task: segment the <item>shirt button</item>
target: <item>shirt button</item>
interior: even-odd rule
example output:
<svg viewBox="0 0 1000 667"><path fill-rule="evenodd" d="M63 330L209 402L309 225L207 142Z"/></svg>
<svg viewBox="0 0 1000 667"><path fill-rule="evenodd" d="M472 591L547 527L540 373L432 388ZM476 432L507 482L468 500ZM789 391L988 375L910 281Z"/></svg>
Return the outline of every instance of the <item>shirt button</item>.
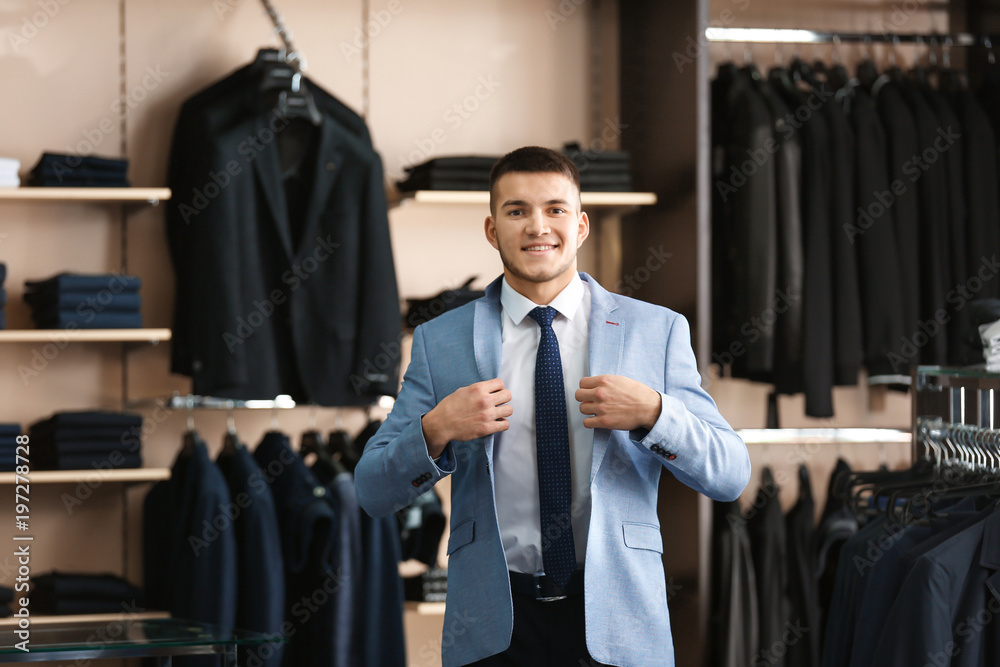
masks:
<svg viewBox="0 0 1000 667"><path fill-rule="evenodd" d="M671 461L676 459L676 455L674 454L670 454L667 456L668 460L672 460Z"/></svg>

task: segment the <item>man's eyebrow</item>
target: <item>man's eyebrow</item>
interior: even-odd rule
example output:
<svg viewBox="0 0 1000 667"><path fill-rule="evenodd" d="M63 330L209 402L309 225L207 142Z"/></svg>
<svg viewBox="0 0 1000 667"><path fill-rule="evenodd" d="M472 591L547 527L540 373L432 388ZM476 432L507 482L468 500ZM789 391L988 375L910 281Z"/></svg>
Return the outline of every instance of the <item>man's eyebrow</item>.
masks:
<svg viewBox="0 0 1000 667"><path fill-rule="evenodd" d="M526 206L529 204L525 201L521 200L507 200L502 204L502 208L505 208L509 206Z"/></svg>

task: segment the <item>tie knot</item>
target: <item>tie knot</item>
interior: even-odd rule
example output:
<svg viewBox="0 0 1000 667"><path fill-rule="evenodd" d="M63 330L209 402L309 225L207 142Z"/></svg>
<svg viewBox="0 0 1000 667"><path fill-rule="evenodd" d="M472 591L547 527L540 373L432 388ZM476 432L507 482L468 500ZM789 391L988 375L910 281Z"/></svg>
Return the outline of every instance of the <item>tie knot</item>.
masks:
<svg viewBox="0 0 1000 667"><path fill-rule="evenodd" d="M543 307L537 307L529 312L529 316L538 323L541 328L550 327L557 311L553 308L548 306Z"/></svg>

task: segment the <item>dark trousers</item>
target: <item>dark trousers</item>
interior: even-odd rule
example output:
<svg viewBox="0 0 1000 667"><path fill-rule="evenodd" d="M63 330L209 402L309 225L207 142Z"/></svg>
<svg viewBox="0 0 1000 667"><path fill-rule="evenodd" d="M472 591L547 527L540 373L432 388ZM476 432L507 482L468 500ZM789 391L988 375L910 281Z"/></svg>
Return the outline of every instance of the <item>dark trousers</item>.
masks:
<svg viewBox="0 0 1000 667"><path fill-rule="evenodd" d="M598 667L602 665L591 657L586 647L584 607L584 595L574 595L561 600L547 602L539 601L525 595L513 594L513 630L511 644L506 651L471 664L488 667Z"/></svg>

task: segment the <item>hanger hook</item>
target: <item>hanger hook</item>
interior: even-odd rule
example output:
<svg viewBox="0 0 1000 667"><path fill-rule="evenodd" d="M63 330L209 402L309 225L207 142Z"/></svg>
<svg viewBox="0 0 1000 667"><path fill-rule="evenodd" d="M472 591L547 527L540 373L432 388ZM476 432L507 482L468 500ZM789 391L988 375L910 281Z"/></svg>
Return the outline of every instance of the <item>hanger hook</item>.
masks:
<svg viewBox="0 0 1000 667"><path fill-rule="evenodd" d="M232 400L228 400L226 403L227 409L227 429L230 434L235 434L236 432L234 412L235 406L235 402Z"/></svg>
<svg viewBox="0 0 1000 667"><path fill-rule="evenodd" d="M987 59L988 57L988 63L991 65L995 64L996 60L992 45L991 38L988 36L984 36L983 40L985 45L988 50Z"/></svg>

